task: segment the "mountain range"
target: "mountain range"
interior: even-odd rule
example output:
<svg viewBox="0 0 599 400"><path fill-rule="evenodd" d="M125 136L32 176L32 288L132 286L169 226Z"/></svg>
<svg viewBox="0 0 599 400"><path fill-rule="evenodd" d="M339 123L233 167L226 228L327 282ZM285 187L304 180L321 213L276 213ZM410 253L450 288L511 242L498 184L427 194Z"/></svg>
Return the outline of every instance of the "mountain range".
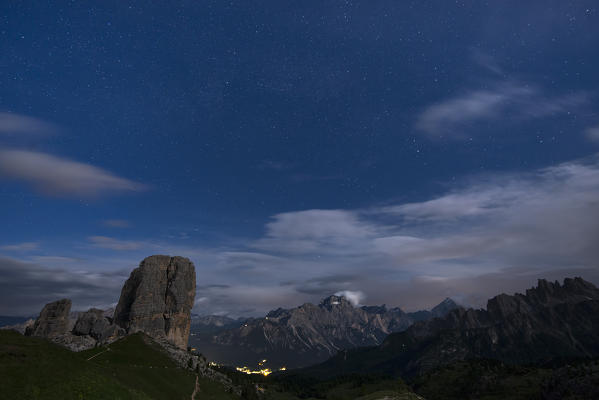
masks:
<svg viewBox="0 0 599 400"><path fill-rule="evenodd" d="M405 330L415 322L442 316L459 307L453 300L447 299L429 311L420 311L413 313L407 313L398 308L388 308L384 305L380 306L356 306L343 296L332 295L322 300L318 305L307 303L295 308L289 309L278 308L269 312L265 317L234 320L226 317L210 316L192 320L190 344L201 351L210 359L220 363L232 365L250 365L265 364L272 368L289 367L300 367L314 364L325 360L341 350L381 344L386 337L391 333Z"/></svg>
<svg viewBox="0 0 599 400"><path fill-rule="evenodd" d="M111 320L101 309L79 314L71 331L70 301L63 299L46 305L25 336L9 330L0 330L0 377L0 398L87 398L91 399L112 398L134 399L183 398L224 399L300 400L308 398L378 400L401 399L529 399L597 399L599 391L599 289L581 278L566 278L562 284L543 280L523 294L501 294L489 300L486 309L464 309L448 299L428 312L405 313L401 309L382 306L355 306L342 296L330 296L317 305L307 303L295 308L273 310L263 318L239 320L218 316L195 318L191 325L206 332L191 337L209 337L238 353L237 364L244 348L254 357L267 354L308 359L321 353L335 352L334 356L319 364L284 372L252 373L214 364L193 349L185 350L169 339L163 328L157 329L150 323L166 313L157 314L144 303L138 312L137 302L158 293L161 302L164 297L161 285L144 286L145 278L162 269L153 266L175 267L173 258L147 258L125 285L121 298L134 298L128 314L136 316L139 329L125 332L113 341L97 340L93 348L77 352L60 338L66 336L93 336L95 330ZM266 344L270 346L262 353L251 352ZM130 292L131 279L141 291ZM182 313L190 319L189 308ZM187 270L184 262L177 269Z"/></svg>
<svg viewBox="0 0 599 400"><path fill-rule="evenodd" d="M405 331L391 334L379 346L343 351L324 363L306 370L306 372L320 376L332 376L345 373L381 373L405 376L420 374L461 360L482 359L491 359L510 364L545 364L559 360L578 358L588 359L599 357L599 288L581 278L566 278L563 284L540 279L537 286L527 290L525 294L506 295L502 294L488 300L486 309L454 309L443 317L415 323Z"/></svg>

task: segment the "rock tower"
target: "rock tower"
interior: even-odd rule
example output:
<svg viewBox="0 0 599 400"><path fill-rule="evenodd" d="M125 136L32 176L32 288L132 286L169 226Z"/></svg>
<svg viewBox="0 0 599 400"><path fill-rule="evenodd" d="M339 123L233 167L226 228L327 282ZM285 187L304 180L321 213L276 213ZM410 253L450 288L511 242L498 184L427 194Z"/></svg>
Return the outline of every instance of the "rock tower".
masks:
<svg viewBox="0 0 599 400"><path fill-rule="evenodd" d="M141 331L152 337L159 339L165 339L181 349L186 349L190 332L191 310L194 304L196 282L195 267L189 259L182 257L173 257L162 255L154 255L144 259L138 268L134 269L122 289L120 298L114 314L114 323L123 328L130 334Z"/></svg>

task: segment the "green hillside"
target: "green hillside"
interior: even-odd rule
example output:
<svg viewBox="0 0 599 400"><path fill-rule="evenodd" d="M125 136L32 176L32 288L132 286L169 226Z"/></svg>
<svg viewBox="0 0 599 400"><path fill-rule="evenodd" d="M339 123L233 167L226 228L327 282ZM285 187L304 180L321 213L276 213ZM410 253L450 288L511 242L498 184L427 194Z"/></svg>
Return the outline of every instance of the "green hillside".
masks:
<svg viewBox="0 0 599 400"><path fill-rule="evenodd" d="M23 336L13 331L0 331L0 399L66 399L191 399L196 385L196 374L180 368L161 350L160 346L143 334L131 335L110 345L78 353L73 352L40 338ZM242 399L286 400L314 399L346 400L359 398L364 400L389 399L418 399L401 380L368 376L348 376L325 380L305 378L300 375L292 374L275 377L249 376L229 369L228 373L235 383L243 388ZM240 399L235 395L226 392L223 386L211 380L199 378L195 400L219 400Z"/></svg>
<svg viewBox="0 0 599 400"><path fill-rule="evenodd" d="M40 338L26 337L11 331L0 331L0 399L178 399L190 399L195 387L196 374L177 367L160 349L157 344L140 334L132 335L110 345L79 353L75 353ZM235 397L225 392L223 386L200 378L198 399L234 399Z"/></svg>

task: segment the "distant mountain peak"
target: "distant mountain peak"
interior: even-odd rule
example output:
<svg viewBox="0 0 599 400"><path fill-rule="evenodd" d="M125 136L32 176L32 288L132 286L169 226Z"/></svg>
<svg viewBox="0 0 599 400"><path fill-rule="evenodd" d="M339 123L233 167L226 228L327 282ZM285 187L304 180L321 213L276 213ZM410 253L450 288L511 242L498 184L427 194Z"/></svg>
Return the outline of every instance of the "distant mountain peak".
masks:
<svg viewBox="0 0 599 400"><path fill-rule="evenodd" d="M443 301L436 306L431 309L431 314L435 317L441 317L446 315L450 311L460 307L454 300L448 297L446 297Z"/></svg>
<svg viewBox="0 0 599 400"><path fill-rule="evenodd" d="M325 306L329 307L334 306L353 306L351 302L344 296L340 295L332 295L323 299L320 303L321 306Z"/></svg>

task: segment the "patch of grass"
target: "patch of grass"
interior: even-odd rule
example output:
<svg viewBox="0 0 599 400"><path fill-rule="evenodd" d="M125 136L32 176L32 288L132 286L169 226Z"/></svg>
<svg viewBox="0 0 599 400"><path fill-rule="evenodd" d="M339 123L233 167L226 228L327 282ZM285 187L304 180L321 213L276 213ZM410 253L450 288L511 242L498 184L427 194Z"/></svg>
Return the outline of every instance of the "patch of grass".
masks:
<svg viewBox="0 0 599 400"><path fill-rule="evenodd" d="M199 381L199 393L195 398L203 400L228 400L239 399L239 397L231 393L226 392L221 384L205 378L201 378Z"/></svg>
<svg viewBox="0 0 599 400"><path fill-rule="evenodd" d="M0 399L178 399L189 399L195 387L195 374L180 368L150 339L141 334L129 336L110 345L79 353L72 352L41 338L25 337L13 331L0 331ZM199 399L233 399L237 397L225 392L220 384L204 379L200 381L200 391Z"/></svg>
<svg viewBox="0 0 599 400"><path fill-rule="evenodd" d="M106 374L91 363L87 363L79 355L40 338L26 337L11 331L0 331L0 398L5 399L144 399L151 398L124 385L112 376Z"/></svg>
<svg viewBox="0 0 599 400"><path fill-rule="evenodd" d="M287 375L282 375L267 384L267 392L266 399L273 400L312 399L343 400L353 400L357 399L370 400L385 399L389 400L402 399L419 399L401 379L375 375L359 375L355 374L336 377L332 379L319 380L311 376L305 376L300 373L292 373Z"/></svg>
<svg viewBox="0 0 599 400"><path fill-rule="evenodd" d="M543 382L552 371L541 368L509 365L493 360L472 360L457 362L447 366L439 368L415 379L413 383L414 390L428 400L443 399L461 399L501 400L506 399L515 400L536 399L541 397L541 388Z"/></svg>

